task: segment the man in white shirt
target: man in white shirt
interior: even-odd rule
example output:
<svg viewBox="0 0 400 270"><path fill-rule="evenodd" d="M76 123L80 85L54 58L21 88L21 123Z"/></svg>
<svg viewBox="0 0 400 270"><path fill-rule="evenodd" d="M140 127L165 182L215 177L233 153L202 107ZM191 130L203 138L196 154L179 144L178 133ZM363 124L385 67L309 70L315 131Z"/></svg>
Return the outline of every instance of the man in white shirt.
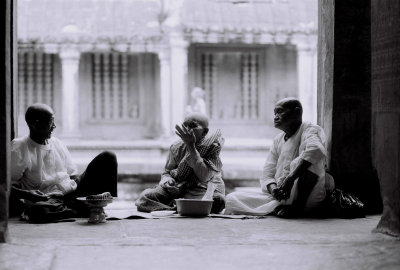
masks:
<svg viewBox="0 0 400 270"><path fill-rule="evenodd" d="M98 155L88 166L86 170L82 175L78 175L76 167L73 163L67 147L58 139L50 135L56 127L54 123L54 111L47 105L38 103L29 106L24 116L30 131L29 136L14 139L11 144L11 155L12 185L10 203L10 213L15 215L18 210L18 201L24 200L25 213L32 222L45 222L51 219L70 217L76 215L88 215L88 209L74 199L79 196L85 196L108 192L117 197L117 163L116 156L110 152L104 152Z"/></svg>
<svg viewBox="0 0 400 270"><path fill-rule="evenodd" d="M225 214L265 215L273 213L280 217L293 217L314 211L322 204L326 195L326 179L334 181L330 178L326 178L325 167L326 150L325 145L325 136L322 128L316 125L302 121L302 107L300 101L295 98L285 98L276 103L274 111L274 126L283 131L275 137L263 169L263 173L260 180L261 192L233 192L227 196Z"/></svg>

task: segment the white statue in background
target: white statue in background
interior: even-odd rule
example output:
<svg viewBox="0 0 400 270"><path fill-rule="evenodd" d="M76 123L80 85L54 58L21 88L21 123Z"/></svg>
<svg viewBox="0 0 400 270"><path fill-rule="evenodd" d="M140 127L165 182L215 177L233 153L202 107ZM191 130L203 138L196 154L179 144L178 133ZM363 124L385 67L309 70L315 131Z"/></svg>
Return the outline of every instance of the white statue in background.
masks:
<svg viewBox="0 0 400 270"><path fill-rule="evenodd" d="M187 106L186 112L187 114L195 112L203 113L201 114L207 115L206 111L205 94L204 90L203 89L198 87L194 87L191 93L191 100L190 105Z"/></svg>

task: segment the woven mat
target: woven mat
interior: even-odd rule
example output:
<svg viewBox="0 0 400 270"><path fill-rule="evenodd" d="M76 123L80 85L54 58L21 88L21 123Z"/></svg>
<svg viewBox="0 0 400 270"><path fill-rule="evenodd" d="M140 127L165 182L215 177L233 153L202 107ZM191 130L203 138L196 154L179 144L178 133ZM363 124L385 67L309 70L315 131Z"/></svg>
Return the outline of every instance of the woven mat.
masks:
<svg viewBox="0 0 400 270"><path fill-rule="evenodd" d="M155 216L150 213L139 212L136 208L131 208L129 209L105 209L107 216L107 220L111 220L132 219L154 219L177 218L190 218L192 217L182 216L177 213L167 216L159 217L161 216ZM265 216L258 216L236 215L232 215L214 214L210 214L207 218L212 218L235 219L254 219L265 218Z"/></svg>

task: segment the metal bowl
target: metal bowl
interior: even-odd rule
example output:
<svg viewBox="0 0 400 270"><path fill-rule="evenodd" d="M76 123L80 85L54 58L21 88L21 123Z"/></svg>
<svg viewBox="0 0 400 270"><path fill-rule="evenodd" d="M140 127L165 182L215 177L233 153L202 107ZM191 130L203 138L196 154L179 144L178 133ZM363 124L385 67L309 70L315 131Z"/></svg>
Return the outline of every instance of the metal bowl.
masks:
<svg viewBox="0 0 400 270"><path fill-rule="evenodd" d="M92 200L87 200L86 197L78 197L77 200L84 202L89 208L90 212L90 216L88 220L88 223L97 224L106 222L106 216L103 208L113 201L113 199L108 199L102 200L104 199Z"/></svg>
<svg viewBox="0 0 400 270"><path fill-rule="evenodd" d="M183 216L191 216L198 217L207 216L210 214L212 206L213 200L190 199L176 199L177 210L178 214L182 215Z"/></svg>

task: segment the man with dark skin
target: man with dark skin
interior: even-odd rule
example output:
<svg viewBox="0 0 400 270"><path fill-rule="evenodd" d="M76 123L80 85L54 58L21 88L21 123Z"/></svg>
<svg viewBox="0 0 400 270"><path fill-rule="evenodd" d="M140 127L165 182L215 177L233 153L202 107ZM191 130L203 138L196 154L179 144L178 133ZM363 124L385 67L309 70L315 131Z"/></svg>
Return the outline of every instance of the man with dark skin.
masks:
<svg viewBox="0 0 400 270"><path fill-rule="evenodd" d="M273 144L264 167L263 174L260 180L262 192L253 193L239 192L230 193L227 197L227 204L225 213L230 214L246 214L263 215L274 213L278 216L288 218L302 215L306 212L311 212L316 209L325 197L325 173L324 169L326 152L325 145L325 137L322 128L316 125L302 121L302 106L299 100L295 98L285 98L275 103L274 114L274 126L283 131L275 137Z"/></svg>
<svg viewBox="0 0 400 270"><path fill-rule="evenodd" d="M207 191L209 184L215 184L216 189L213 195L214 202L211 211L213 213L219 213L225 207L225 187L221 175L222 164L219 157L220 151L223 144L223 139L218 131L210 136L206 137L208 133L208 119L204 114L198 113L190 113L184 120L182 126L176 125L176 134L182 139L171 145L164 172L162 173L160 183L155 188L147 189L139 196L135 203L139 211L148 212L175 209L174 203L174 199L181 198L201 199Z"/></svg>
<svg viewBox="0 0 400 270"><path fill-rule="evenodd" d="M74 215L88 215L88 209L74 199L79 196L85 196L108 192L115 196L117 195L117 161L115 155L110 152L103 152L93 159L83 174L78 175L76 168L66 147L58 138L52 137L52 133L56 127L54 123L54 112L48 105L37 103L28 107L24 118L29 128L29 136L22 137L14 139L11 144L11 157L12 185L10 197L10 215L19 214L25 207L25 214L30 221L37 223L46 222L54 219L70 217ZM21 198L24 202L21 208Z"/></svg>

